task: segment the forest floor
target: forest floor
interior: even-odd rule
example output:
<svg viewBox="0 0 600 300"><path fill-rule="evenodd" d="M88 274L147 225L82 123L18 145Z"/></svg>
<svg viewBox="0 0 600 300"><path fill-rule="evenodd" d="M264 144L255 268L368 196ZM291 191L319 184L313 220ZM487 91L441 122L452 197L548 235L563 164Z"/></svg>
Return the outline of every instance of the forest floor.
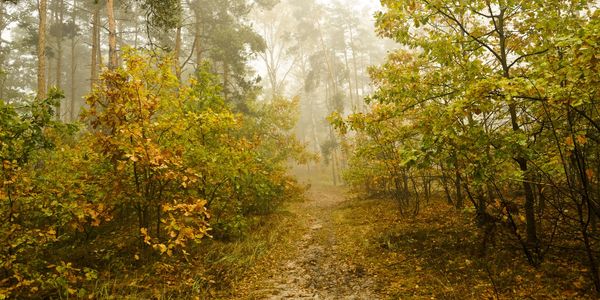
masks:
<svg viewBox="0 0 600 300"><path fill-rule="evenodd" d="M495 243L490 244L486 253L482 253L479 231L473 224L474 209L456 210L440 199L423 202L419 215L401 215L397 202L387 199L362 197L352 194L344 187L336 187L315 175L309 180L299 176L304 185L312 183L303 200L291 200L273 214L256 217L244 238L232 241L212 241L203 243L195 252L201 254L184 265L176 265L165 261L149 265L130 274L120 274L113 281L97 287L97 297L101 299L139 299L143 298L168 299L430 299L590 299L591 283L585 278L585 267L568 253L548 253L547 263L536 269L528 265L521 251L507 235L497 234ZM574 267L582 272L573 272Z"/></svg>
<svg viewBox="0 0 600 300"><path fill-rule="evenodd" d="M480 252L480 239L473 225L471 210L455 211L441 200L426 204L418 216L400 216L396 201L380 199L367 199L350 195L345 188L314 183L308 192L306 201L293 203L287 207L291 217L283 228L282 243L275 244L268 254L255 264L241 281L233 287L232 299L549 299L585 299L590 286L584 278L571 275L572 261L557 262L542 265L539 269L528 266L518 248L490 245L487 256ZM498 245L503 244L502 237L498 237Z"/></svg>
<svg viewBox="0 0 600 300"><path fill-rule="evenodd" d="M260 279L249 283L245 288L240 291L247 299L374 299L378 298L372 290L374 285L373 278L366 274L365 267L348 253L347 236L352 231L361 229L355 228L339 219L337 213L347 200L345 191L338 187L319 185L311 188L307 193L307 201L290 206L290 210L296 217L299 227L289 229L302 231L300 238L296 240L287 248L285 253L280 253L279 260L272 268L267 267L267 272ZM265 270L262 265L257 265L256 272L260 273Z"/></svg>

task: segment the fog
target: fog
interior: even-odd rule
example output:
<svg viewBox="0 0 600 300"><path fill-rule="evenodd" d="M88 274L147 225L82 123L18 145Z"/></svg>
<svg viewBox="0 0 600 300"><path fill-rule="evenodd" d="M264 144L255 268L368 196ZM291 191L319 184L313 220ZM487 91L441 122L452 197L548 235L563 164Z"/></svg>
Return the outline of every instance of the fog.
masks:
<svg viewBox="0 0 600 300"><path fill-rule="evenodd" d="M121 56L126 48L144 49L156 53L170 53L174 55L178 66L176 74L183 83L196 76L199 66L207 65L222 85L222 95L231 106L242 112L247 111L249 103L256 100L266 102L281 98L299 102L298 122L295 130L298 138L326 160L339 145L326 118L334 112L343 115L366 110L364 99L372 90L367 68L381 63L393 44L376 36L374 26L374 14L380 7L379 1L269 0L187 0L101 1L97 3L85 0L0 1L0 98L9 103L25 103L54 86L65 96L57 106L57 115L63 121L76 121L85 104L83 100L104 70L122 64ZM39 12L43 8L46 12L42 23Z"/></svg>
<svg viewBox="0 0 600 300"><path fill-rule="evenodd" d="M339 143L326 118L333 113L347 114L366 110L364 99L372 90L367 68L381 63L393 44L376 36L374 25L374 13L380 8L379 4L371 1L307 1L283 0L271 9L259 9L252 14L252 20L265 41L267 47L253 62L260 77L264 93L263 100L279 96L298 99L300 103L300 116L296 129L298 137L307 144L313 151L321 154L326 160L335 156L332 152L339 148Z"/></svg>

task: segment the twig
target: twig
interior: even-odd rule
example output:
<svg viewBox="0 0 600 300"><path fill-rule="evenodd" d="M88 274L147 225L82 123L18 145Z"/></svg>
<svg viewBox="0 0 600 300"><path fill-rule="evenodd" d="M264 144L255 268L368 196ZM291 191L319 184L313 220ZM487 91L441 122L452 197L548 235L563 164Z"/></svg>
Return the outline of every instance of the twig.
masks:
<svg viewBox="0 0 600 300"><path fill-rule="evenodd" d="M484 266L489 279L492 284L494 291L496 299L500 299L500 298L496 283L494 280L488 265L487 262L483 264L485 265Z"/></svg>

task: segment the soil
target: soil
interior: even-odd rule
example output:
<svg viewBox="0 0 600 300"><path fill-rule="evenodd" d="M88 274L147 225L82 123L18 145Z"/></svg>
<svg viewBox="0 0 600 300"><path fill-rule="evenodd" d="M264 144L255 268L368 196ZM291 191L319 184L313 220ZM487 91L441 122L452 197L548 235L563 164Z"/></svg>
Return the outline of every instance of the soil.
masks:
<svg viewBox="0 0 600 300"><path fill-rule="evenodd" d="M304 231L300 239L291 247L292 251L276 265L276 270L261 284L264 288L255 290L248 297L252 299L379 299L372 290L374 284L373 279L366 275L364 268L349 261L346 257L346 253L340 243L340 234L352 231L351 224L336 222L334 217L336 210L343 206L346 200L346 194L343 188L328 186L317 186L311 188L307 194L308 200L302 203L297 203L290 208L290 212L297 216L304 225L301 229ZM348 228L339 228L346 225Z"/></svg>

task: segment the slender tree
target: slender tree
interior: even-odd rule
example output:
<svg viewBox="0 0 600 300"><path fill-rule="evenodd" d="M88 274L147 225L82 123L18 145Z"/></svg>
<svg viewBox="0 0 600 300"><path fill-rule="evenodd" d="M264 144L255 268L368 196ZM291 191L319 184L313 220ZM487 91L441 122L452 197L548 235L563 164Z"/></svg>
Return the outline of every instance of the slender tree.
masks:
<svg viewBox="0 0 600 300"><path fill-rule="evenodd" d="M39 22L38 31L38 61L37 84L37 99L44 99L47 93L46 88L46 37L47 15L47 0L39 0L38 5Z"/></svg>
<svg viewBox="0 0 600 300"><path fill-rule="evenodd" d="M76 39L76 35L74 32L71 36L70 45L71 52L70 73L70 94L69 117L69 121L75 120L76 100L76 87L77 55ZM76 26L76 16L78 0L73 0L72 4L71 19L73 26Z"/></svg>
<svg viewBox="0 0 600 300"><path fill-rule="evenodd" d="M100 48L99 44L100 38L100 11L99 4L95 3L94 5L92 21L91 54L91 64L90 68L91 72L91 76L90 80L91 88L92 90L98 79L98 67L99 63L98 59L100 56Z"/></svg>
<svg viewBox="0 0 600 300"><path fill-rule="evenodd" d="M118 66L117 45L116 24L114 12L114 0L106 0L106 8L108 20L108 36L109 52L109 56L108 69L114 69Z"/></svg>

